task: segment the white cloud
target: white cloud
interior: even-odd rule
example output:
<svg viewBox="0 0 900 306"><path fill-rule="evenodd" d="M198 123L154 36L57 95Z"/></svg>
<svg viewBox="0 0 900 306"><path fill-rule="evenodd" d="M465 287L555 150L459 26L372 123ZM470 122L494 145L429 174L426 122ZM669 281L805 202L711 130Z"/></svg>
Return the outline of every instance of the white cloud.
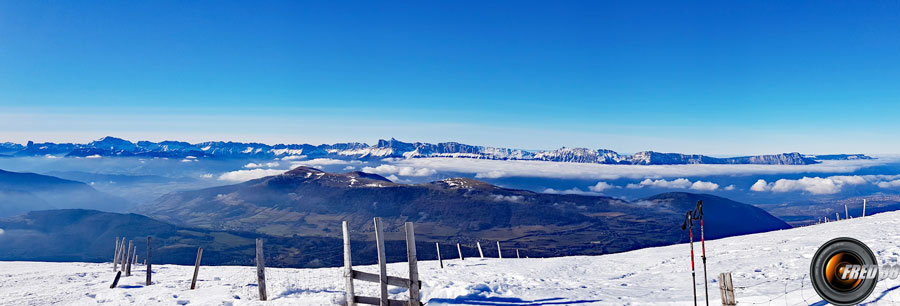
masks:
<svg viewBox="0 0 900 306"><path fill-rule="evenodd" d="M208 179L213 177L213 174L209 173L207 173L200 176L203 178Z"/></svg>
<svg viewBox="0 0 900 306"><path fill-rule="evenodd" d="M271 169L252 169L250 170L240 170L228 172L224 173L217 178L221 181L237 182L241 182L273 175L283 174L287 170Z"/></svg>
<svg viewBox="0 0 900 306"><path fill-rule="evenodd" d="M280 164L277 162L270 162L266 163L249 163L243 166L243 168L271 168L278 167Z"/></svg>
<svg viewBox="0 0 900 306"><path fill-rule="evenodd" d="M361 171L368 173L373 173L383 175L415 176L418 177L426 176L430 176L435 174L438 172L436 170L428 168L418 168L402 166L400 167L392 165L387 164L383 164L376 167L364 167Z"/></svg>
<svg viewBox="0 0 900 306"><path fill-rule="evenodd" d="M565 190L558 190L551 188L547 188L541 193L556 194L567 194L584 195L588 195L595 196L600 195L600 193L589 191L584 191L576 187L573 188Z"/></svg>
<svg viewBox="0 0 900 306"><path fill-rule="evenodd" d="M712 182L700 181L700 180L693 182L685 178L679 178L674 180L658 179L646 179L636 184L629 184L625 187L632 189L638 189L646 187L672 189L689 189L705 191L710 191L717 190L720 186L717 184Z"/></svg>
<svg viewBox="0 0 900 306"><path fill-rule="evenodd" d="M591 191L600 193L608 189L617 188L619 187L610 184L603 181L599 181L601 182L597 182L594 186L587 187Z"/></svg>
<svg viewBox="0 0 900 306"><path fill-rule="evenodd" d="M353 166L347 166L342 169L345 171L355 170L357 168Z"/></svg>
<svg viewBox="0 0 900 306"><path fill-rule="evenodd" d="M636 179L653 178L672 178L738 174L742 175L751 174L814 173L848 173L866 167L882 164L894 159L831 161L810 165L743 165L711 164L689 165L610 165L578 163L514 160L491 160L460 158L415 158L411 159L391 159L386 161L398 166L435 169L440 172L453 172L478 174L480 178L520 177L570 178L608 180L624 178Z"/></svg>
<svg viewBox="0 0 900 306"><path fill-rule="evenodd" d="M1 227L0 230L0 235L4 234L4 231Z"/></svg>
<svg viewBox="0 0 900 306"><path fill-rule="evenodd" d="M91 159L101 158L102 156L98 154L94 154L94 155L87 156L84 158Z"/></svg>
<svg viewBox="0 0 900 306"><path fill-rule="evenodd" d="M492 171L476 173L475 178L481 178L494 179L503 177L507 176L505 172L496 170L492 170Z"/></svg>
<svg viewBox="0 0 900 306"><path fill-rule="evenodd" d="M376 167L364 167L361 171L368 173L373 173L385 175L398 173L397 172L399 171L397 166L387 164L381 165L380 165Z"/></svg>
<svg viewBox="0 0 900 306"><path fill-rule="evenodd" d="M818 177L804 177L800 179L780 179L772 183L768 183L761 179L752 185L750 190L760 192L764 191L779 192L787 192L800 191L818 195L827 194L834 194L840 192L844 186L865 184L870 181L866 179L876 179L876 176L831 176L826 178Z"/></svg>
<svg viewBox="0 0 900 306"><path fill-rule="evenodd" d="M304 159L308 156L304 155L289 155L291 156L286 156L280 159L283 160L287 160L285 161L294 160L299 160Z"/></svg>
<svg viewBox="0 0 900 306"><path fill-rule="evenodd" d="M685 178L680 178L673 180L659 179L655 180L651 179L646 179L636 184L628 184L626 188L637 189L647 187L663 188L678 189L685 189L691 186L691 181Z"/></svg>
<svg viewBox="0 0 900 306"><path fill-rule="evenodd" d="M898 180L884 181L876 183L877 186L881 188L891 188L900 187L900 179L896 179Z"/></svg>
<svg viewBox="0 0 900 306"><path fill-rule="evenodd" d="M723 189L727 191L731 191L735 189L736 188L735 185L731 184L732 185L729 185L723 188Z"/></svg>
<svg viewBox="0 0 900 306"><path fill-rule="evenodd" d="M434 170L429 168L424 168L414 169L410 167L402 167L398 173L398 175L405 176L429 176L433 175L437 173L438 172Z"/></svg>
<svg viewBox="0 0 900 306"><path fill-rule="evenodd" d="M750 190L759 192L764 191L765 191L769 188L766 181L762 179L759 179L758 181L753 184L750 188Z"/></svg>
<svg viewBox="0 0 900 306"><path fill-rule="evenodd" d="M515 195L503 196L505 195L493 195L493 199L498 202L502 201L513 202L518 203L523 201L524 197L523 196Z"/></svg>
<svg viewBox="0 0 900 306"><path fill-rule="evenodd" d="M719 185L715 183L710 182L700 181L698 180L692 184L690 188L694 190L707 191L713 191L718 189Z"/></svg>
<svg viewBox="0 0 900 306"><path fill-rule="evenodd" d="M407 183L411 181L407 180L401 179L395 175L392 174L388 176L384 178L386 178L391 181L395 183Z"/></svg>

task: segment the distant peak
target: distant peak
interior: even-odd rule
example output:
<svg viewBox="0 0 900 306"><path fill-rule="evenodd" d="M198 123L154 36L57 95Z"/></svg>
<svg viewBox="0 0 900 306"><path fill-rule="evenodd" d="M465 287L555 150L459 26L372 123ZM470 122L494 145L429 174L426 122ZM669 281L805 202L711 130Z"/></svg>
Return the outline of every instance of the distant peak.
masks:
<svg viewBox="0 0 900 306"><path fill-rule="evenodd" d="M107 142L111 141L122 142L127 140L124 140L124 139L111 136L106 136L98 140L100 142Z"/></svg>
<svg viewBox="0 0 900 306"><path fill-rule="evenodd" d="M315 168L304 166L299 166L287 172L286 171L285 175L304 175L307 173L324 173L324 171Z"/></svg>

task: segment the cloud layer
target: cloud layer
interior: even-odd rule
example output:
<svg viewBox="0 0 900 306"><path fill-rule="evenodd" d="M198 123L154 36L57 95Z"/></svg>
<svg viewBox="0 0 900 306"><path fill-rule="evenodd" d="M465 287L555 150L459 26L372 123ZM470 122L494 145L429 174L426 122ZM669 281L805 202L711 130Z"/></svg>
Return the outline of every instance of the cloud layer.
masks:
<svg viewBox="0 0 900 306"><path fill-rule="evenodd" d="M222 174L217 179L221 181L234 182L241 182L264 177L269 176L281 174L285 173L288 170L276 169L252 169L248 170L241 170L226 172Z"/></svg>
<svg viewBox="0 0 900 306"><path fill-rule="evenodd" d="M409 159L390 160L392 165L419 168L427 168L442 172L474 173L476 178L531 177L611 180L625 178L635 179L652 178L673 178L724 175L780 174L787 173L849 173L862 168L887 163L889 159L836 161L826 161L820 164L806 165L714 165L710 164L690 165L610 165L558 162L511 160L491 160L456 158L417 158Z"/></svg>
<svg viewBox="0 0 900 306"><path fill-rule="evenodd" d="M428 168L418 168L406 166L397 166L388 164L384 164L376 167L365 167L361 170L364 172L377 174L385 176L391 175L404 176L412 176L419 177L430 176L435 174L438 172L436 170Z"/></svg>
<svg viewBox="0 0 900 306"><path fill-rule="evenodd" d="M589 190L594 192L598 192L599 193L609 189L616 188L620 188L611 184L601 181L599 182L593 186L588 187Z"/></svg>
<svg viewBox="0 0 900 306"><path fill-rule="evenodd" d="M574 188L563 190L558 190L551 188L546 188L543 192L543 193L554 194L565 194L586 195L594 195L592 196L601 195L599 192L587 191L581 190L581 189L577 187L572 187Z"/></svg>
<svg viewBox="0 0 900 306"><path fill-rule="evenodd" d="M636 184L629 184L625 187L632 189L638 189L646 187L672 189L689 189L703 191L713 191L719 188L718 184L711 182L696 180L698 181L692 182L684 177L672 180L660 179L652 180L654 179L646 179Z"/></svg>
<svg viewBox="0 0 900 306"><path fill-rule="evenodd" d="M270 162L266 163L249 163L243 166L243 168L271 168L278 167L280 164L277 162Z"/></svg>
<svg viewBox="0 0 900 306"><path fill-rule="evenodd" d="M856 175L852 176L807 177L797 179L781 179L770 183L762 179L759 180L750 187L750 191L761 192L806 192L817 195L834 194L842 191L844 187L871 183L881 188L891 188L900 187L900 175Z"/></svg>

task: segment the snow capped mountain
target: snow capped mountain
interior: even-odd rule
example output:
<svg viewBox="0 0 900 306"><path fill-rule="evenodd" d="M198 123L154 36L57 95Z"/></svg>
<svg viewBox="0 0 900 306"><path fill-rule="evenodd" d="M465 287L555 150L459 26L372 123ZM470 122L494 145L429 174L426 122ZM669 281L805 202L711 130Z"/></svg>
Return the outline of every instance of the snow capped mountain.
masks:
<svg viewBox="0 0 900 306"><path fill-rule="evenodd" d="M549 161L569 162L588 163L614 164L627 163L627 158L613 151L604 149L594 150L583 148L567 148L565 147L557 150L537 152L534 154L533 159Z"/></svg>
<svg viewBox="0 0 900 306"><path fill-rule="evenodd" d="M315 145L307 144L284 144L270 145L259 143L225 142L217 141L192 144L178 141L164 141L160 142L140 141L136 143L115 137L105 137L87 144L55 143L29 143L25 146L9 143L0 144L0 153L21 156L60 155L76 157L101 156L129 156L183 158L188 157L228 159L245 158L270 159L287 158L330 158L348 160L363 160L391 158L464 158L502 160L529 160L580 163L648 165L707 164L754 164L799 165L814 164L822 160L851 159L872 159L862 154L804 155L796 152L768 155L720 158L701 155L647 151L639 152L632 155L625 155L606 149L571 148L565 147L556 150L534 151L506 148L469 145L455 142L431 143L417 142L413 143L403 142L396 139L380 140L373 146L357 142Z"/></svg>

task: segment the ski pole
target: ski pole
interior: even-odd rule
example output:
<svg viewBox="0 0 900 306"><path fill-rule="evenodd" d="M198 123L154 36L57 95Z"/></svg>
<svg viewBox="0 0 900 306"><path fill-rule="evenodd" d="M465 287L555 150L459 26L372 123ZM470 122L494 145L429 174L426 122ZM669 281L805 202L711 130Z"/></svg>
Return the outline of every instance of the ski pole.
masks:
<svg viewBox="0 0 900 306"><path fill-rule="evenodd" d="M691 260L692 278L693 280L692 285L694 297L694 305L697 306L696 280L695 266L694 261L693 234L692 228L693 224L692 222L693 218L693 211L687 211L684 222L682 226L682 230L688 229L690 234L689 235L690 239L691 255Z"/></svg>
<svg viewBox="0 0 900 306"><path fill-rule="evenodd" d="M707 271L706 262L707 260L705 254L705 239L704 230L703 211L703 207L702 200L698 200L697 205L694 212L699 217L700 223L701 235L702 257L701 255L703 265L704 275L704 283L705 289L706 305L709 306L708 283Z"/></svg>

